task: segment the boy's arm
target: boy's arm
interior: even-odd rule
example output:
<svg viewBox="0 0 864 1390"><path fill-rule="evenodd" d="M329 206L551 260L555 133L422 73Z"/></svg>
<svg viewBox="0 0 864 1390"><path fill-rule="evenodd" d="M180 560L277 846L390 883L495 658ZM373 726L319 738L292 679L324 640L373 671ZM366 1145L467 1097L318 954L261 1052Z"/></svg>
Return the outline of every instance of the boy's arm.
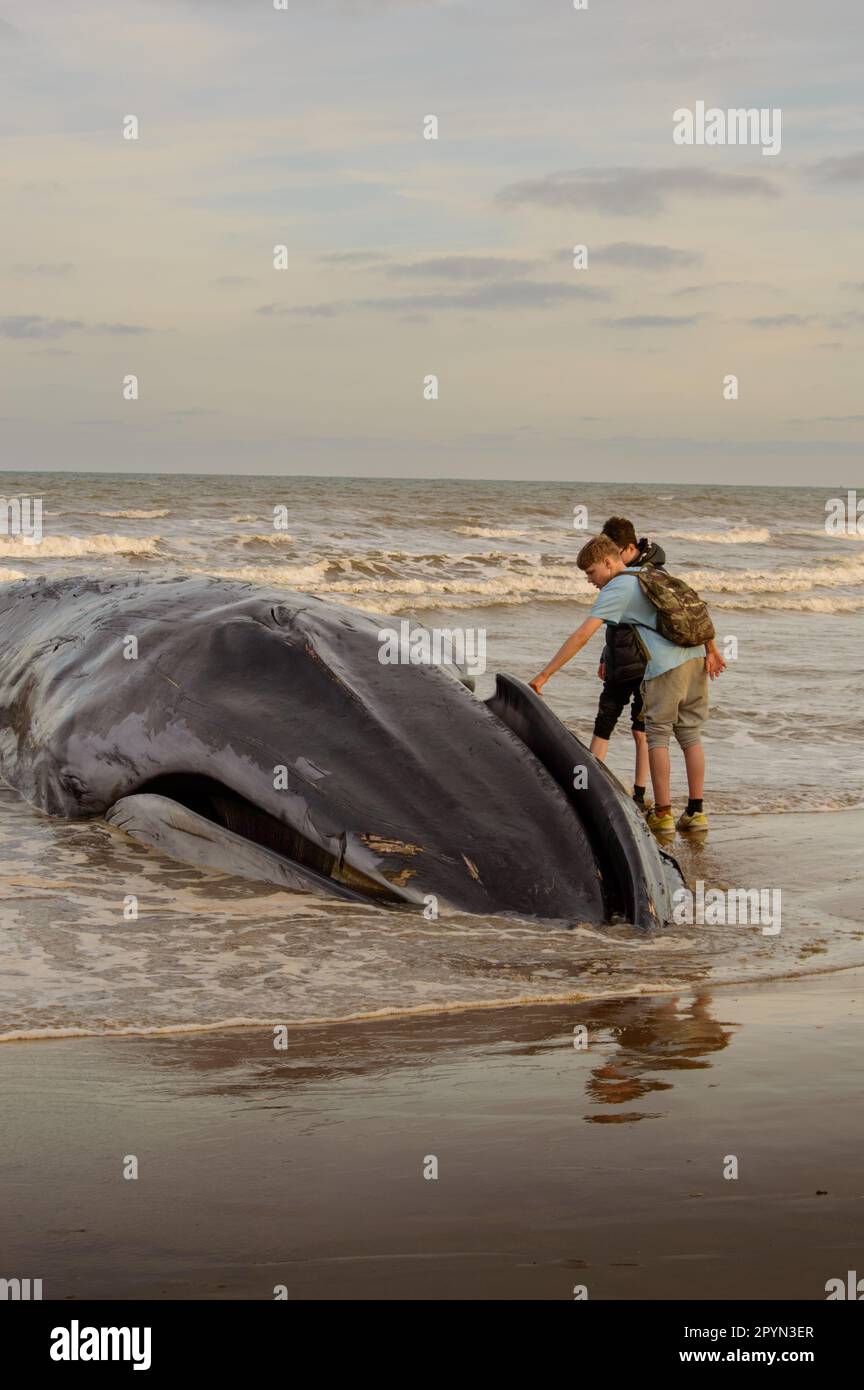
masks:
<svg viewBox="0 0 864 1390"><path fill-rule="evenodd" d="M714 639L705 644L706 652L706 669L707 673L712 680L721 673L726 670L726 663L719 650Z"/></svg>
<svg viewBox="0 0 864 1390"><path fill-rule="evenodd" d="M546 682L584 646L603 624L604 620L596 617L589 617L580 626L565 642L544 669L530 682L530 686L539 694Z"/></svg>

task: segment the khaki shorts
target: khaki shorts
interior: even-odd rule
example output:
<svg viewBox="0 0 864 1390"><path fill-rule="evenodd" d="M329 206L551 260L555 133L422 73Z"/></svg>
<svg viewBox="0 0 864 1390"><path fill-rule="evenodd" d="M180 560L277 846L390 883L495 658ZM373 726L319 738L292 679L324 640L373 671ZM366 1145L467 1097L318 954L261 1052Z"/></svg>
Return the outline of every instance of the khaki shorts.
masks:
<svg viewBox="0 0 864 1390"><path fill-rule="evenodd" d="M709 706L708 681L704 655L700 655L655 678L643 681L642 688L644 706L643 713L649 749L657 747L668 747L672 733L682 749L700 742L702 726L706 720Z"/></svg>

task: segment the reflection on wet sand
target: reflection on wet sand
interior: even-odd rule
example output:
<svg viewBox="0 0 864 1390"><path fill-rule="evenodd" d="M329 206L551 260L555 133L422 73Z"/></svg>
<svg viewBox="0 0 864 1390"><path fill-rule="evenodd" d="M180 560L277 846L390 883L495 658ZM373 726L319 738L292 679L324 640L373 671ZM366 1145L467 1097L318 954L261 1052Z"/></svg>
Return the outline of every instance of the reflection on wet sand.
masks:
<svg viewBox="0 0 864 1390"><path fill-rule="evenodd" d="M385 1083L400 1071L426 1069L444 1064L476 1066L503 1056L514 1059L557 1053L574 1060L584 1078L585 1099L604 1111L583 1116L588 1123L619 1123L657 1117L660 1112L608 1110L629 1104L646 1095L671 1090L674 1082L656 1074L711 1067L710 1055L727 1047L736 1024L717 1020L710 1011L711 996L702 993L682 999L670 996L589 1001L543 1008L460 1013L324 1027L290 1028L286 1051L275 1049L272 1028L208 1036L206 1046L189 1046L188 1041L166 1037L146 1041L143 1053L153 1066L186 1069L198 1082L195 1093L238 1097L290 1113L295 1098L310 1088L332 1086L353 1078ZM573 1042L576 1028L588 1030L585 1050Z"/></svg>
<svg viewBox="0 0 864 1390"><path fill-rule="evenodd" d="M646 1001L630 1000L613 1001L609 1018L603 1025L615 1040L618 1051L608 1063L593 1070L586 1086L587 1096L597 1105L620 1106L654 1092L672 1090L673 1081L658 1079L654 1073L709 1067L708 1055L728 1046L734 1025L722 1024L710 1015L708 995L698 995L682 1006L676 998L651 1001L651 1007L643 1007ZM655 1116L633 1111L584 1116L590 1123L621 1123Z"/></svg>
<svg viewBox="0 0 864 1390"><path fill-rule="evenodd" d="M596 1298L823 1298L826 1279L847 1268L860 1197L860 1112L854 1056L860 1030L861 972L728 991L683 990L669 994L287 1028L287 1050L277 1050L271 1025L203 1035L83 1039L0 1047L5 1126L27 1161L8 1164L6 1263L40 1271L48 1298L271 1298L281 1284L293 1299L572 1299L576 1279ZM143 1180L132 1189L120 1176L122 1155L138 1156ZM726 1155L741 1158L741 1181L727 1182ZM425 1180L430 1154L438 1164L435 1182Z"/></svg>

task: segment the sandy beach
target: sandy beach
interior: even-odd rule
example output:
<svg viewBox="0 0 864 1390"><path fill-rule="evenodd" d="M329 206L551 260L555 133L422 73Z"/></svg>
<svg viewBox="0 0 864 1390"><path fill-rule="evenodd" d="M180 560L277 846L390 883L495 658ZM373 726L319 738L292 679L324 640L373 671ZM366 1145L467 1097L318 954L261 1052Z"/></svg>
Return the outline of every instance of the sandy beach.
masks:
<svg viewBox="0 0 864 1390"><path fill-rule="evenodd" d="M666 995L607 999L451 1012L290 1029L287 1050L274 1050L272 1030L17 1043L0 1047L4 1111L2 1173L8 1214L3 1256L8 1269L43 1279L45 1299L271 1299L280 1285L291 1299L571 1299L578 1284L594 1299L822 1299L826 1282L864 1264L864 1229L858 1051L864 970L851 968L752 984L704 985ZM841 925L860 941L853 871L864 816L785 816L784 891L814 930L799 967L818 973L822 939ZM777 849L776 817L722 821L702 855L735 855L742 883ZM124 1162L138 1159L138 1180L123 1179ZM738 1160L738 1178L723 1177L731 1156Z"/></svg>
<svg viewBox="0 0 864 1390"><path fill-rule="evenodd" d="M4 156L0 445L0 1305L14 1301L13 1365L99 1360L132 1371L132 1333L152 1331L155 1374L286 1374L290 1303L431 1301L575 1302L577 1365L639 1373L700 1359L795 1361L855 1363L857 1314L833 1304L864 1300L864 998L862 633L864 574L861 0L798 2L361 0L6 3L0 13Z"/></svg>

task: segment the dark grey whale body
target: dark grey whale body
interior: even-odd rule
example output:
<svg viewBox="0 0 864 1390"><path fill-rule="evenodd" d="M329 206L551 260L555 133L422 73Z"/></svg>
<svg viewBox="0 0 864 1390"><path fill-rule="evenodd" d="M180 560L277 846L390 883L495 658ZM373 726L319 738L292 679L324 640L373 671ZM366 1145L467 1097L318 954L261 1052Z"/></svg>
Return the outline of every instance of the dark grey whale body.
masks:
<svg viewBox="0 0 864 1390"><path fill-rule="evenodd" d="M0 774L33 805L52 815L76 819L98 816L180 859L284 885L364 901L424 903L431 893L443 905L473 913L505 913L596 924L618 917L644 927L671 920L671 894L681 881L675 862L662 854L623 789L526 685L501 674L491 701L477 700L450 667L380 664L379 620L302 594L278 595L250 584L217 578L25 580L0 587ZM574 791L572 772L577 763L588 767L588 788Z"/></svg>

